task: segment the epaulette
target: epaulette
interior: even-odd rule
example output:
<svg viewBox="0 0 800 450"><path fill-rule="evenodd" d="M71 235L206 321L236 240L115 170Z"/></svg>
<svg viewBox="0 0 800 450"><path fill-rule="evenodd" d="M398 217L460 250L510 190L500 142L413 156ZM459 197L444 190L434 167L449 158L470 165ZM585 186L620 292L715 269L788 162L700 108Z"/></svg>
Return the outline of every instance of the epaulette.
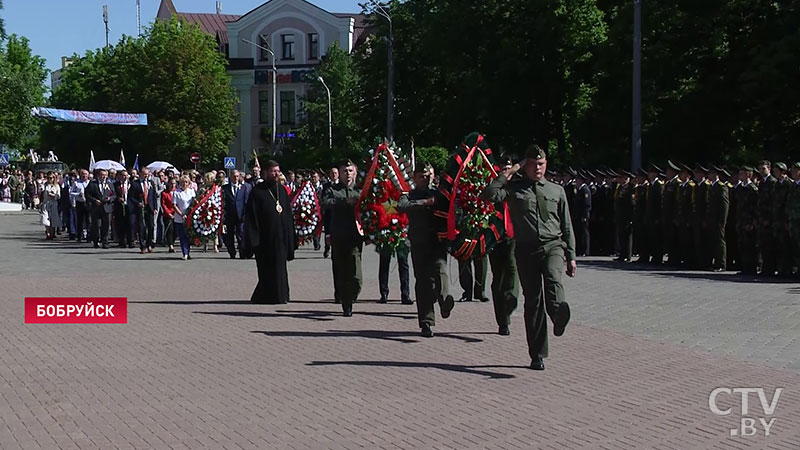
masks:
<svg viewBox="0 0 800 450"><path fill-rule="evenodd" d="M657 178L655 182L660 184L664 184L664 182L662 180Z"/></svg>
<svg viewBox="0 0 800 450"><path fill-rule="evenodd" d="M696 187L696 183L692 180L689 180L688 184L693 187Z"/></svg>
<svg viewBox="0 0 800 450"><path fill-rule="evenodd" d="M708 186L712 185L710 184L712 183L708 180L706 179L702 182Z"/></svg>

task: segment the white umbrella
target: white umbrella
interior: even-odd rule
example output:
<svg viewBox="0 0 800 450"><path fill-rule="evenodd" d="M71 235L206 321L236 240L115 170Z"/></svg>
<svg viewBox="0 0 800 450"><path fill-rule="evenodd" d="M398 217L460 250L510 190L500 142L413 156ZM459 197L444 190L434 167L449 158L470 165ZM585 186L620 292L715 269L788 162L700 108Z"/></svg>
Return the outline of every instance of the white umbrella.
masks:
<svg viewBox="0 0 800 450"><path fill-rule="evenodd" d="M152 171L157 171L161 170L172 169L173 171L177 171L174 166L173 164L163 161L155 161L146 166Z"/></svg>
<svg viewBox="0 0 800 450"><path fill-rule="evenodd" d="M100 169L109 170L115 170L120 171L126 168L116 161L110 160L102 160L97 162L89 169L92 170Z"/></svg>

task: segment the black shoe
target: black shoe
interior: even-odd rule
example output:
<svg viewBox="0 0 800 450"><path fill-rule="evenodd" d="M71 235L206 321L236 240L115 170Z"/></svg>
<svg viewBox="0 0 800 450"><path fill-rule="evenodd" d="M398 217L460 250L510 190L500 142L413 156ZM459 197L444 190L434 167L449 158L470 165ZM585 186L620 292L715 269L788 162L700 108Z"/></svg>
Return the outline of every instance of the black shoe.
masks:
<svg viewBox="0 0 800 450"><path fill-rule="evenodd" d="M449 318L454 307L454 300L452 295L448 295L442 300L440 300L441 316L445 319Z"/></svg>
<svg viewBox="0 0 800 450"><path fill-rule="evenodd" d="M104 244L106 243L102 244L102 248L104 249L108 249L109 248L108 244Z"/></svg>
<svg viewBox="0 0 800 450"><path fill-rule="evenodd" d="M465 296L462 296L459 300L459 302L471 302L472 300L472 298L469 298Z"/></svg>
<svg viewBox="0 0 800 450"><path fill-rule="evenodd" d="M324 250L323 254L323 258L328 258L330 253L331 252L327 249L325 250Z"/></svg>
<svg viewBox="0 0 800 450"><path fill-rule="evenodd" d="M82 239L80 237L78 238L77 239L77 243L82 243Z"/></svg>
<svg viewBox="0 0 800 450"><path fill-rule="evenodd" d="M500 326L498 332L499 335L506 336L510 335L510 330L508 326Z"/></svg>
<svg viewBox="0 0 800 450"><path fill-rule="evenodd" d="M134 248L134 245L132 244L128 244L127 248L128 247L130 249Z"/></svg>
<svg viewBox="0 0 800 450"><path fill-rule="evenodd" d="M414 304L414 301L410 298L404 298L406 299L402 299L401 304L406 305L410 305Z"/></svg>
<svg viewBox="0 0 800 450"><path fill-rule="evenodd" d="M489 297L481 296L480 297L476 297L480 302L485 303L490 301Z"/></svg>
<svg viewBox="0 0 800 450"><path fill-rule="evenodd" d="M236 255L234 254L229 254L230 259L236 259Z"/></svg>
<svg viewBox="0 0 800 450"><path fill-rule="evenodd" d="M315 246L314 249L316 251L318 251L322 248L319 246Z"/></svg>
<svg viewBox="0 0 800 450"><path fill-rule="evenodd" d="M343 306L343 316L346 317L352 317L353 314L352 309L352 305L348 306Z"/></svg>
<svg viewBox="0 0 800 450"><path fill-rule="evenodd" d="M99 245L96 241L95 243L94 241L93 246L95 249L99 248Z"/></svg>
<svg viewBox="0 0 800 450"><path fill-rule="evenodd" d="M544 370L545 368L542 357L537 357L532 360L532 361L530 365L530 369L537 370Z"/></svg>
<svg viewBox="0 0 800 450"><path fill-rule="evenodd" d="M570 312L569 307L567 303L562 303L559 308L558 315L558 324L554 324L554 336L562 336L568 323L570 319Z"/></svg>
<svg viewBox="0 0 800 450"><path fill-rule="evenodd" d="M421 336L427 338L431 338L435 335L429 325L425 324L421 329Z"/></svg>
<svg viewBox="0 0 800 450"><path fill-rule="evenodd" d="M388 303L388 301L387 297L382 295L377 303L384 304Z"/></svg>

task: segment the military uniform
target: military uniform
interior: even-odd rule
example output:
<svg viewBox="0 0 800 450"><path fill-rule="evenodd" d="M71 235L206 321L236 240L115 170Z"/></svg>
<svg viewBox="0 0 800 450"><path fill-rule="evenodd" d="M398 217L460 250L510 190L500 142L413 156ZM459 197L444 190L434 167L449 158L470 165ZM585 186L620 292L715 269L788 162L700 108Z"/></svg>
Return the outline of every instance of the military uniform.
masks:
<svg viewBox="0 0 800 450"><path fill-rule="evenodd" d="M679 191L678 222L680 240L679 249L679 261L685 265L694 266L695 262L693 219L695 208L695 203L694 205L696 184L690 179L688 179L681 184Z"/></svg>
<svg viewBox="0 0 800 450"><path fill-rule="evenodd" d="M757 229L758 245L761 258L761 273L765 275L774 275L776 268L776 259L773 229L773 224L772 199L777 181L773 176L768 174L766 177L762 177L758 185L758 211L759 225Z"/></svg>
<svg viewBox="0 0 800 450"><path fill-rule="evenodd" d="M795 184L787 175L776 181L774 192L772 199L773 229L773 236L776 253L776 268L781 276L789 276L792 271L792 244L789 237L789 225L786 208L789 195ZM784 163L778 162L775 167L786 172L788 169Z"/></svg>
<svg viewBox="0 0 800 450"><path fill-rule="evenodd" d="M756 231L758 224L757 206L759 197L758 187L749 179L739 185L735 192L737 208L736 209L736 217L737 239L740 258L739 268L743 274L752 275L756 274L757 266Z"/></svg>
<svg viewBox="0 0 800 450"><path fill-rule="evenodd" d="M409 239L411 250L411 256L415 279L415 294L417 298L418 319L420 328L424 329L435 325L434 303L439 300L443 318L448 318L453 306L453 299L450 295L441 293L446 292L448 285L446 269L447 261L447 244L439 239L439 233L443 231L442 222L434 218L434 208L425 204L426 200L432 197L438 202L446 201L439 193L427 187L417 187L408 194L403 194L398 203L398 209L406 213L409 219Z"/></svg>
<svg viewBox="0 0 800 450"><path fill-rule="evenodd" d="M671 265L680 265L680 256L678 251L680 239L680 229L678 225L679 207L679 194L681 182L677 175L664 184L662 199L662 233L663 245L662 249L669 255L668 263Z"/></svg>
<svg viewBox="0 0 800 450"><path fill-rule="evenodd" d="M511 315L518 305L519 286L517 266L514 258L515 246L514 240L506 236L495 245L489 256L489 262L492 274L492 282L491 286L492 298L496 321L501 335L507 334L511 319Z"/></svg>
<svg viewBox="0 0 800 450"><path fill-rule="evenodd" d="M708 241L712 257L711 264L711 268L717 270L726 270L727 259L726 248L725 232L729 206L729 189L726 183L717 180L710 185L709 190L706 221L708 228L707 243Z"/></svg>
<svg viewBox="0 0 800 450"><path fill-rule="evenodd" d="M740 258L738 248L738 239L736 229L736 210L738 207L736 191L741 187L741 183L732 184L730 177L725 183L728 187L729 191L730 205L726 224L725 235L727 255L727 270L739 271Z"/></svg>
<svg viewBox="0 0 800 450"><path fill-rule="evenodd" d="M617 240L619 247L618 260L628 262L631 260L632 248L632 227L634 208L634 199L633 186L631 182L627 182L616 187L614 194L614 214Z"/></svg>
<svg viewBox="0 0 800 450"><path fill-rule="evenodd" d="M663 212L662 208L664 189L664 182L660 179L656 177L649 182L645 200L646 204L645 211L645 226L646 230L650 262L656 264L661 264L663 260L663 237L662 216ZM655 171L660 172L660 170Z"/></svg>
<svg viewBox="0 0 800 450"><path fill-rule="evenodd" d="M644 262L649 261L650 245L647 233L645 220L646 216L646 200L649 183L646 179L644 181L636 183L633 190L634 191L633 200L634 204L633 211L633 238L632 253L640 255L638 262Z"/></svg>
<svg viewBox="0 0 800 450"><path fill-rule="evenodd" d="M505 175L500 175L487 186L481 197L494 203L507 201L515 234L515 257L525 300L524 313L529 353L534 363L538 361L542 370L541 358L548 357L547 315L553 320L555 334L560 336L569 319L569 307L564 298L564 291L561 280L566 261L575 261L575 243L565 189L547 180L533 181L527 177L509 182Z"/></svg>
<svg viewBox="0 0 800 450"><path fill-rule="evenodd" d="M471 301L477 299L483 302L489 301L485 294L485 290L488 268L488 257L482 257L464 261L458 260L459 274L459 281L463 291L460 301Z"/></svg>
<svg viewBox="0 0 800 450"><path fill-rule="evenodd" d="M583 182L578 188L577 193L571 205L571 211L573 215L573 223L576 229L577 254L581 256L585 256L590 254L590 245L591 241L590 234L590 221L592 209L592 193L589 185Z"/></svg>
<svg viewBox="0 0 800 450"><path fill-rule="evenodd" d="M787 217L789 228L789 236L791 244L791 250L793 257L793 265L800 268L800 180L797 176L788 195L786 208L787 212ZM800 169L800 161L792 165L796 169Z"/></svg>
<svg viewBox="0 0 800 450"><path fill-rule="evenodd" d="M336 302L341 304L345 316L352 315L352 306L360 293L362 284L361 257L363 242L363 236L356 223L354 207L350 202L358 199L360 195L359 191L354 185L346 186L341 181L325 192L323 203L330 213L331 254L334 284L334 293Z"/></svg>
<svg viewBox="0 0 800 450"><path fill-rule="evenodd" d="M711 247L708 238L710 231L707 214L708 202L711 184L705 177L696 181L694 200L693 229L693 239L695 254L695 263L694 268L699 269L708 269L711 265ZM706 172L705 168L699 167L702 172Z"/></svg>

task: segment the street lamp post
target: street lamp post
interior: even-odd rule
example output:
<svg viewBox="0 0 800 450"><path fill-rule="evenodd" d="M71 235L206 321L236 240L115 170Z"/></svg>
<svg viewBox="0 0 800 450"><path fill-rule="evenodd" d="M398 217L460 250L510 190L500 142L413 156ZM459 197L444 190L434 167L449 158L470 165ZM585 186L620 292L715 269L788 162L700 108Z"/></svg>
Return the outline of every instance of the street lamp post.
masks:
<svg viewBox="0 0 800 450"><path fill-rule="evenodd" d="M255 43L246 39L241 40L246 43L268 52L272 58L272 130L272 151L275 151L276 132L277 100L276 75L276 69L275 62L276 58L274 53L271 48L268 48Z"/></svg>
<svg viewBox="0 0 800 450"><path fill-rule="evenodd" d="M633 113L632 122L632 169L635 173L641 168L642 162L642 141L641 134L642 130L641 105L641 50L642 44L641 15L641 0L633 0L634 8L634 26L633 49L633 102L632 109Z"/></svg>
<svg viewBox="0 0 800 450"><path fill-rule="evenodd" d="M383 17L388 21L389 28L389 32L387 44L388 62L387 102L387 137L390 143L393 141L394 125L394 95L393 91L394 85L394 72L393 49L393 23L389 12L380 4L375 0L369 0L370 4L374 6L374 12ZM366 4L361 4L362 7L366 9Z"/></svg>
<svg viewBox="0 0 800 450"><path fill-rule="evenodd" d="M329 135L329 150L333 149L332 148L332 123L331 100L331 94L329 88L322 77L323 76L318 76L318 79L326 89L328 98L328 113Z"/></svg>

